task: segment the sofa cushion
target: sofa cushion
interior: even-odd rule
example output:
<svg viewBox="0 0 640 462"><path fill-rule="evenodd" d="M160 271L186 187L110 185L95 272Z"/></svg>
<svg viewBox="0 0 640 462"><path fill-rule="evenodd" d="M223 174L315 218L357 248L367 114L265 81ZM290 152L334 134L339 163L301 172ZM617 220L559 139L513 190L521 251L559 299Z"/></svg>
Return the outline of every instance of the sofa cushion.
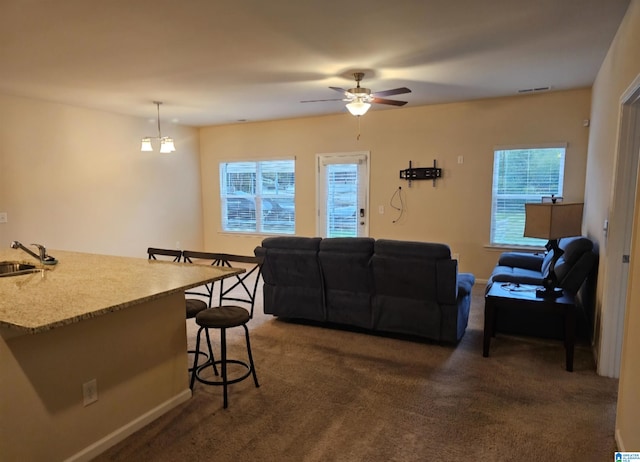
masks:
<svg viewBox="0 0 640 462"><path fill-rule="evenodd" d="M515 252L505 252L500 255L497 266L516 267L542 272L542 266L545 259L545 254L537 253Z"/></svg>
<svg viewBox="0 0 640 462"><path fill-rule="evenodd" d="M321 241L318 255L325 285L325 295L327 318L329 322L352 325L369 329L373 328L370 308L373 284L369 267L370 259L373 254L374 238L328 238Z"/></svg>
<svg viewBox="0 0 640 462"><path fill-rule="evenodd" d="M261 247L256 247L254 254L265 257L262 271L264 286L263 292L264 298L264 309L265 313L292 318L296 317L321 321L326 321L324 298L323 280L318 260L318 252L321 238L295 237L274 237L264 239Z"/></svg>
<svg viewBox="0 0 640 462"><path fill-rule="evenodd" d="M583 237L574 237L570 238L562 238L559 242L559 246L564 252L562 258L570 265L574 265L585 252L589 252L593 250L593 244L591 240Z"/></svg>
<svg viewBox="0 0 640 462"><path fill-rule="evenodd" d="M410 241L401 241L382 239L375 240L374 253L380 256L393 256L399 258L410 257L424 259L451 259L451 254L450 249L448 245L437 243L430 243Z"/></svg>
<svg viewBox="0 0 640 462"><path fill-rule="evenodd" d="M542 285L543 279L541 272L527 269L507 266L496 266L491 275L486 289L490 288L490 284L493 282L506 282L537 285Z"/></svg>
<svg viewBox="0 0 640 462"><path fill-rule="evenodd" d="M591 252L593 248L593 244L591 240L581 236L576 236L572 237L567 237L559 239L558 244L559 248L564 252L556 263L554 270L560 282L563 278L562 273L566 273L569 267L574 266L585 252ZM548 275L550 265L554 252L550 250L545 257L541 270L543 277L547 277ZM561 266L568 263L568 267L563 269Z"/></svg>
<svg viewBox="0 0 640 462"><path fill-rule="evenodd" d="M316 238L292 236L280 236L274 237L265 238L262 242L262 247L267 248L293 250L305 250L318 251L321 238Z"/></svg>
<svg viewBox="0 0 640 462"><path fill-rule="evenodd" d="M373 254L374 238L328 238L321 241L318 253L326 288L330 290L341 290L353 292L371 292L371 279L368 267Z"/></svg>

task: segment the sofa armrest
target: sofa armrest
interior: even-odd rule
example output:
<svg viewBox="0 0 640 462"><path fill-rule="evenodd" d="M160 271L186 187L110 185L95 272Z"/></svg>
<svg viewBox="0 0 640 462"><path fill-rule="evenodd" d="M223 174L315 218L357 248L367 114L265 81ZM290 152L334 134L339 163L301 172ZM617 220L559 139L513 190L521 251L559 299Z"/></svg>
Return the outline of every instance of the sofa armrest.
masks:
<svg viewBox="0 0 640 462"><path fill-rule="evenodd" d="M457 260L438 260L437 265L438 302L450 305L455 305L459 299L471 293L472 288L475 283L475 276L470 273L458 273Z"/></svg>
<svg viewBox="0 0 640 462"><path fill-rule="evenodd" d="M527 269L534 271L541 271L544 258L544 254L536 254L521 252L505 252L500 255L497 266L504 266Z"/></svg>
<svg viewBox="0 0 640 462"><path fill-rule="evenodd" d="M457 278L458 296L459 298L471 294L472 288L475 283L475 276L471 273L459 273Z"/></svg>

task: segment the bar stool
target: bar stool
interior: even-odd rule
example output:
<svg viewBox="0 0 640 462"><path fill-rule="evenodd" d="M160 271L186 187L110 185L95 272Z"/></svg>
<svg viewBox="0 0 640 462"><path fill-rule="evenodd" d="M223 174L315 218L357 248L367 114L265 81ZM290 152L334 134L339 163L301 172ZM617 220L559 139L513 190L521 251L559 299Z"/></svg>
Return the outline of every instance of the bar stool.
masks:
<svg viewBox="0 0 640 462"><path fill-rule="evenodd" d="M211 295L214 288L206 286L206 292L189 291L185 293L186 315L186 319L194 319L198 313L208 308L211 304ZM182 255L182 251L180 250L165 249L149 247L147 251L149 260L158 260L157 256L165 256L173 259L171 261L176 263L180 262ZM200 299L186 297L187 294L206 296L210 297L208 303ZM188 350L188 354L196 354L196 350ZM199 352L198 355L208 357L205 352ZM191 367L187 370L191 373Z"/></svg>
<svg viewBox="0 0 640 462"><path fill-rule="evenodd" d="M198 331L196 343L196 351L200 352L201 333L205 331L209 360L203 364L198 365L198 355L195 356L191 372L190 389L194 388L196 379L205 384L223 386L223 405L226 410L228 406L228 385L237 383L252 375L255 386L259 387L251 350L249 332L247 324L253 315L258 283L261 275L262 257L232 255L226 254L208 254L215 264L231 267L233 262L251 266L246 272L229 279L220 281L220 305L202 311L196 315L196 322L200 327ZM248 361L227 358L226 329L242 326L244 330ZM215 360L208 329L220 329L220 360ZM246 369L242 375L230 379L227 374L227 364L236 364ZM217 366L220 366L221 376L220 380L210 380L202 377L201 373L210 365L213 369L214 375L219 376ZM232 282L231 287L225 288L224 283ZM246 305L247 309L237 303Z"/></svg>

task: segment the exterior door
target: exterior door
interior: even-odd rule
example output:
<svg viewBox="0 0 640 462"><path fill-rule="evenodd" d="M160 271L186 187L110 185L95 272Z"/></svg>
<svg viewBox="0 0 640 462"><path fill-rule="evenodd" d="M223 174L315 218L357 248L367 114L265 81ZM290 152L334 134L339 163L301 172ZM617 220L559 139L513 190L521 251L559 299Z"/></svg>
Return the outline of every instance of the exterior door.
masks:
<svg viewBox="0 0 640 462"><path fill-rule="evenodd" d="M361 152L325 154L317 154L317 234L321 237L364 237L368 235L369 152L363 151Z"/></svg>

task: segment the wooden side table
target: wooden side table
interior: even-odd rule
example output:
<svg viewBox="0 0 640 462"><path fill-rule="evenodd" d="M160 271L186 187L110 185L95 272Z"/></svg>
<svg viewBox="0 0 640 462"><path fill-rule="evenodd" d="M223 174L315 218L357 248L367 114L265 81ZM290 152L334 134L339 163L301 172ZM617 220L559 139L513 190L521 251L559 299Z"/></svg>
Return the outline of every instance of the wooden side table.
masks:
<svg viewBox="0 0 640 462"><path fill-rule="evenodd" d="M564 317L564 344L566 352L566 370L572 372L573 368L576 322L576 309L574 296L569 293L557 298L540 298L536 296L535 287L530 285L531 290L523 290L524 286L517 287L512 284L495 282L485 296L485 314L484 329L483 356L488 358L491 339L495 334L496 321L501 309L516 310L520 307L544 310L562 310Z"/></svg>

